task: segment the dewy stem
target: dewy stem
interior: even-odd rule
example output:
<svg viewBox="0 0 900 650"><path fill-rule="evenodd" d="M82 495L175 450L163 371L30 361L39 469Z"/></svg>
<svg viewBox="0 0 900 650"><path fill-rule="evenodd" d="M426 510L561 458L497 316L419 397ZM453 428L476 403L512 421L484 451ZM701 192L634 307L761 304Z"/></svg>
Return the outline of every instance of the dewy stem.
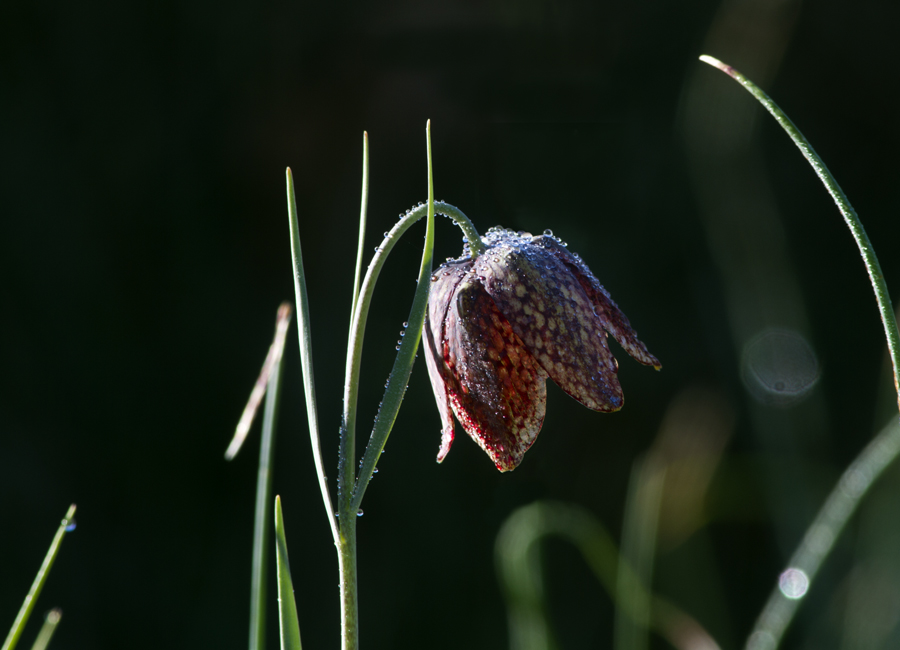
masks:
<svg viewBox="0 0 900 650"><path fill-rule="evenodd" d="M344 406L339 455L338 510L338 541L342 613L342 650L356 650L358 646L358 608L356 522L361 500L400 407L420 340L429 289L432 266L435 212L447 213L463 231L474 257L486 249L471 221L458 209L448 204L433 202L430 120L426 128L428 164L428 203L408 211L388 233L372 259L353 309L345 378ZM354 475L355 447L355 430L362 350L365 328L375 284L386 259L400 237L420 218L428 215L425 246L406 336L400 346L382 404L362 465L358 480Z"/></svg>
<svg viewBox="0 0 900 650"><path fill-rule="evenodd" d="M406 212L387 234L370 263L360 291L350 335L345 376L344 409L341 430L341 441L339 467L342 485L348 488L339 493L338 499L341 511L355 516L363 491L358 492L359 498L353 497L355 448L355 431L360 371L364 333L374 288L387 257L401 236L417 221L427 215L428 204L421 204ZM434 205L435 213L450 217L460 227L467 239L474 258L486 249L477 231L465 214L455 206L435 200ZM393 418L384 418L386 422L393 423ZM354 502L357 508L351 508Z"/></svg>
<svg viewBox="0 0 900 650"><path fill-rule="evenodd" d="M786 132L810 164L837 205L857 244L866 267L875 295L882 321L893 367L895 388L898 398L898 407L900 407L900 335L887 287L879 261L869 238L857 214L842 189L826 166L805 137L790 119L770 97L751 81L730 66L708 55L702 55L700 60L724 72L737 81L760 102Z"/></svg>
<svg viewBox="0 0 900 650"><path fill-rule="evenodd" d="M896 420L881 431L848 467L822 507L790 560L789 569L801 572L810 585L844 527L869 489L881 474L900 454L900 427ZM800 131L774 101L752 82L730 66L712 57L704 55L700 59L724 72L737 81L760 102L785 130L821 179L840 210L859 248L874 290L884 328L894 373L894 382L900 404L900 336L885 280L876 254L858 216L840 187L824 163ZM747 650L769 650L777 648L799 605L800 598L787 596L777 585L773 590L747 642Z"/></svg>

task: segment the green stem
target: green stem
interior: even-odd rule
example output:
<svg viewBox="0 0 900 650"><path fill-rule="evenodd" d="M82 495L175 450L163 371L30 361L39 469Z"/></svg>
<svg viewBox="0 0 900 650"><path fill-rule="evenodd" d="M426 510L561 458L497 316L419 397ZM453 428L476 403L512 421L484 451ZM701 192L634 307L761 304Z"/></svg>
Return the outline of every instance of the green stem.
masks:
<svg viewBox="0 0 900 650"><path fill-rule="evenodd" d="M357 650L359 646L358 619L357 547L356 532L357 528L356 513L345 517L343 513L340 519L339 570L341 575L340 590L341 588L342 650Z"/></svg>
<svg viewBox="0 0 900 650"><path fill-rule="evenodd" d="M344 395L344 411L342 420L339 468L342 482L349 486L354 486L355 434L360 373L364 333L374 288L385 261L401 236L417 221L428 214L428 204L421 204L405 213L388 233L370 263L360 291L349 340ZM473 256L481 254L484 250L484 244L468 217L459 209L447 203L434 201L434 212L450 217L466 236ZM375 465L370 458L363 458L364 467L360 475L366 477L362 488L356 490L356 496L350 488L339 496L340 511L355 515L364 491ZM392 425L396 416L383 406L377 426ZM366 455L373 454L380 443L376 441L374 445L370 443ZM385 434L380 427L378 437L386 437L390 426ZM421 333L421 325L415 333L417 343Z"/></svg>
<svg viewBox="0 0 900 650"><path fill-rule="evenodd" d="M878 477L900 454L900 428L895 421L878 434L845 471L819 512L791 559L788 568L802 573L793 575L807 581L807 587L800 592L792 591L787 595L778 587L774 588L747 642L747 650L772 649L778 646L799 605L801 599L833 547L834 543L862 499ZM824 163L803 135L778 106L763 91L733 68L712 57L704 55L701 60L723 71L737 81L760 102L785 130L821 179L840 210L859 248L874 290L884 328L894 372L894 382L900 404L900 335L887 288L879 262L871 243L856 213L842 190Z"/></svg>
<svg viewBox="0 0 900 650"><path fill-rule="evenodd" d="M810 164L837 205L855 240L862 256L873 288L881 317L894 372L894 382L900 408L900 335L887 287L880 264L871 243L859 218L843 191L831 173L805 137L788 117L769 96L752 82L732 67L708 55L702 55L700 59L724 72L737 81L761 103L783 128Z"/></svg>
<svg viewBox="0 0 900 650"><path fill-rule="evenodd" d="M430 280L433 264L434 218L434 199L430 128L430 120L427 127L428 208L425 243L416 290L408 319L404 325L405 331L385 391L368 444L365 451L350 506L350 512L357 512L397 416L404 397L421 338L430 287Z"/></svg>

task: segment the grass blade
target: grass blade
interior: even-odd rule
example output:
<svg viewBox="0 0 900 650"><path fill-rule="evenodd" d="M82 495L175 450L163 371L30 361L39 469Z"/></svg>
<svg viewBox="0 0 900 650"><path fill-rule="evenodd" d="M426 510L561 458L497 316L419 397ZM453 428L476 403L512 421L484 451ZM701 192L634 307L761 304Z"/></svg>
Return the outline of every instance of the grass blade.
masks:
<svg viewBox="0 0 900 650"><path fill-rule="evenodd" d="M263 396L269 383L275 365L279 363L283 355L284 346L291 315L291 306L284 302L279 308L276 326L276 333L265 360L261 372L253 389L238 424L234 435L225 453L225 459L230 461L236 456L243 444L248 434Z"/></svg>
<svg viewBox="0 0 900 650"><path fill-rule="evenodd" d="M802 133L776 103L762 90L739 72L730 66L708 55L701 55L700 60L724 72L743 86L776 120L789 136L813 168L838 207L858 246L872 284L883 325L894 372L894 383L900 407L900 334L887 287L877 255L857 214L840 186L825 164Z"/></svg>
<svg viewBox="0 0 900 650"><path fill-rule="evenodd" d="M624 573L635 591L641 591L639 598L649 603L649 618L646 623L678 650L718 650L718 645L696 620L666 600L649 592L628 563L621 560L613 538L599 520L588 511L578 506L548 500L536 502L516 510L505 521L497 537L495 547L495 562L507 604L511 650L553 650L559 647L554 636L545 601L541 554L542 543L548 536L567 540L578 549L603 588L619 608L631 617L639 617L646 613L632 610L633 600L620 600L617 585Z"/></svg>
<svg viewBox="0 0 900 650"><path fill-rule="evenodd" d="M900 454L900 427L895 419L870 442L845 471L808 529L778 583L787 577L793 582L803 582L802 592L779 584L772 591L746 644L747 649L764 648L768 650L777 648L799 605L842 530L864 496L880 475ZM876 254L858 216L836 180L808 141L790 119L768 95L734 68L708 55L702 55L700 60L724 72L743 86L776 120L800 150L835 201L858 246L872 284L885 333L894 373L894 384L900 406L900 334L882 270Z"/></svg>
<svg viewBox="0 0 900 650"><path fill-rule="evenodd" d="M369 156L368 135L364 130L363 137L363 159L362 182L360 214L360 221L358 237L358 245L350 319L352 325L358 297L361 279L361 273L364 255L365 237L367 217L368 190L369 180Z"/></svg>
<svg viewBox="0 0 900 650"><path fill-rule="evenodd" d="M302 370L310 436L316 470L324 505L335 545L340 545L340 539L324 468L317 414L317 406L315 390L308 297L302 258L294 185L291 170L287 167L286 174L287 196L296 305L297 309L297 321Z"/></svg>
<svg viewBox="0 0 900 650"><path fill-rule="evenodd" d="M275 434L276 430L281 380L281 358L284 347L284 341L289 326L292 310L288 303L284 303L279 307L276 331L276 339L271 346L278 349L271 370L267 390L267 395L263 418L259 462L254 523L251 580L249 650L262 650L265 646L266 632L267 584L269 547L270 511L269 507L272 481Z"/></svg>
<svg viewBox="0 0 900 650"><path fill-rule="evenodd" d="M33 645L31 650L46 650L60 620L62 613L59 608L54 608L45 615L44 623Z"/></svg>
<svg viewBox="0 0 900 650"><path fill-rule="evenodd" d="M275 503L275 517L276 551L279 608L280 638L282 650L301 650L301 644L299 624L289 564L288 555L280 497L276 496Z"/></svg>
<svg viewBox="0 0 900 650"><path fill-rule="evenodd" d="M73 503L67 511L51 543L49 550L21 607L7 637L0 650L13 650L28 620L51 569L61 546L62 541L67 531L73 529L76 507Z"/></svg>
<svg viewBox="0 0 900 650"><path fill-rule="evenodd" d="M426 233L419 275L411 309L405 328L406 332L399 347L378 414L364 455L349 509L350 514L357 512L397 416L404 396L420 342L430 287L430 279L433 263L434 225L434 197L430 119L426 125L427 151L428 203Z"/></svg>

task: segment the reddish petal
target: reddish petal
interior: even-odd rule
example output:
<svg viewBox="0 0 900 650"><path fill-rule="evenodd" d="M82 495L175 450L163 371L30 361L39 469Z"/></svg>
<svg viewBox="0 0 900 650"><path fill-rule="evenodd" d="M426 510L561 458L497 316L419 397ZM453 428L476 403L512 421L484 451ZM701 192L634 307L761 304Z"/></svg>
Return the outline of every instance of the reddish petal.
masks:
<svg viewBox="0 0 900 650"><path fill-rule="evenodd" d="M423 331L424 338L423 345L426 363L442 424L442 439L437 461L441 462L449 451L454 438L454 427L447 387L447 370L444 364L443 341L444 336L443 327L451 300L457 286L464 276L471 262L463 264L454 264L442 266L433 273L428 304Z"/></svg>
<svg viewBox="0 0 900 650"><path fill-rule="evenodd" d="M531 243L530 239L519 238L491 248L475 262L473 271L484 279L487 292L510 323L513 330L549 375L564 391L589 408L600 411L615 411L623 406L623 394L617 378L617 363L608 348L604 323L595 312L592 302L578 280L560 259L545 248Z"/></svg>
<svg viewBox="0 0 900 650"><path fill-rule="evenodd" d="M467 432L488 454L501 471L510 471L520 463L525 452L533 443L539 432L545 415L547 375L526 348L479 282L471 275L458 284L455 300L448 311L444 332L444 363L449 372L447 384L450 402L457 417Z"/></svg>

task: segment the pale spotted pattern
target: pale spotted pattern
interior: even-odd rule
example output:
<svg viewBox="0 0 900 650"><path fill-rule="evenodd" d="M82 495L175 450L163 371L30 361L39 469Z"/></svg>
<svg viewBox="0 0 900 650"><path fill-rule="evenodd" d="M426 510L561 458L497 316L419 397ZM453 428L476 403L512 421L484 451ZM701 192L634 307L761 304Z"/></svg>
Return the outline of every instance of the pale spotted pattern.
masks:
<svg viewBox="0 0 900 650"><path fill-rule="evenodd" d="M443 425L439 462L445 457L453 440L452 410L469 435L488 453L500 471L514 470L538 434L545 415L547 374L566 392L592 410L615 411L622 407L623 395L617 376L617 363L607 345L607 330L639 362L659 368L660 364L639 339L626 318L580 258L571 253L552 236L538 236L494 228L483 237L488 250L474 262L466 256L441 266L433 275L424 335L426 360Z"/></svg>

